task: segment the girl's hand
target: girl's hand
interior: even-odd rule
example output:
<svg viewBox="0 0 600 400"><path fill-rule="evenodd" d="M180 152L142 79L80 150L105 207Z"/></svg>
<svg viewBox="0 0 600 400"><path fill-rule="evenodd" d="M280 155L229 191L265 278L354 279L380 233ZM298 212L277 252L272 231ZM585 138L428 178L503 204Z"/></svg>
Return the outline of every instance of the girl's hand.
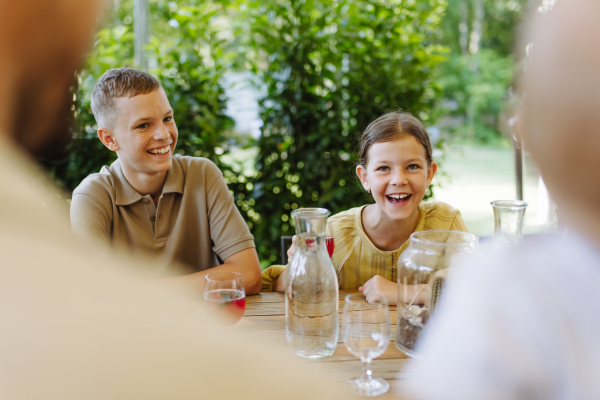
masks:
<svg viewBox="0 0 600 400"><path fill-rule="evenodd" d="M381 302L382 299L386 299L389 306L390 305L397 305L397 284L378 275L376 275L358 289L366 296L366 300L370 303Z"/></svg>
<svg viewBox="0 0 600 400"><path fill-rule="evenodd" d="M287 252L288 258L288 262L291 260L295 252L296 242L296 236L295 234L292 238L292 244L290 247Z"/></svg>

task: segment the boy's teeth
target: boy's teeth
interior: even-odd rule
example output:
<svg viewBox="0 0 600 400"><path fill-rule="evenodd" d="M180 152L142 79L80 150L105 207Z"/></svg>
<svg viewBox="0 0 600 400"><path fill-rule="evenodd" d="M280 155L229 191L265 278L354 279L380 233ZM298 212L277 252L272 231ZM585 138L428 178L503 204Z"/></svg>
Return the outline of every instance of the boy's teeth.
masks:
<svg viewBox="0 0 600 400"><path fill-rule="evenodd" d="M170 147L168 146L161 149L155 149L148 151L148 153L153 154L166 154L169 150L170 152Z"/></svg>
<svg viewBox="0 0 600 400"><path fill-rule="evenodd" d="M402 194L400 195L389 195L389 197L396 199L402 199L409 196L409 194Z"/></svg>

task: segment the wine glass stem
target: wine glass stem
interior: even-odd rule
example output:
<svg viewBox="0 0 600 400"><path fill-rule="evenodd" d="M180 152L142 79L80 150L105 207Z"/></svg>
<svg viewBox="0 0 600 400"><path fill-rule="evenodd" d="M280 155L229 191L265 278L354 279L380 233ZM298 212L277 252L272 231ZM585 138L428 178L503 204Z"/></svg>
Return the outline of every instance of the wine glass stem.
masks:
<svg viewBox="0 0 600 400"><path fill-rule="evenodd" d="M372 372L370 366L371 361L369 360L367 361L363 361L363 373L361 377L361 380L366 383L370 381L372 378Z"/></svg>

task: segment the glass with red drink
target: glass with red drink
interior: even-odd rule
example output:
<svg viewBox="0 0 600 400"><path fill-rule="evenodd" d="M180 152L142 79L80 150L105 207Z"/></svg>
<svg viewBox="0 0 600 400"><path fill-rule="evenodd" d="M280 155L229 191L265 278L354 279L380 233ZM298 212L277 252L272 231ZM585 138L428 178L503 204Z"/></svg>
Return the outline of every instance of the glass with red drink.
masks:
<svg viewBox="0 0 600 400"><path fill-rule="evenodd" d="M335 247L334 240L333 236L327 235L325 237L327 250L330 258L332 257L334 250Z"/></svg>
<svg viewBox="0 0 600 400"><path fill-rule="evenodd" d="M240 320L244 313L246 300L242 277L240 273L234 272L217 272L207 275L205 279L204 294L205 306L207 313L226 326L231 327Z"/></svg>

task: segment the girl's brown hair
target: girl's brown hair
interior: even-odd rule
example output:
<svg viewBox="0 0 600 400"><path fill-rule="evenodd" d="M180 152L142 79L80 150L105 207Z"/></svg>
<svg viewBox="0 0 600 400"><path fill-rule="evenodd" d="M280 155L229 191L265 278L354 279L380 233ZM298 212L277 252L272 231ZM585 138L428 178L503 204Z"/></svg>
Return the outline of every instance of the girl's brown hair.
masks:
<svg viewBox="0 0 600 400"><path fill-rule="evenodd" d="M395 140L401 136L408 135L415 137L425 149L428 165L432 164L432 148L429 136L421 121L410 113L398 111L395 111L386 113L369 124L360 138L360 147L358 163L366 168L368 161L368 151L375 143L388 142Z"/></svg>

